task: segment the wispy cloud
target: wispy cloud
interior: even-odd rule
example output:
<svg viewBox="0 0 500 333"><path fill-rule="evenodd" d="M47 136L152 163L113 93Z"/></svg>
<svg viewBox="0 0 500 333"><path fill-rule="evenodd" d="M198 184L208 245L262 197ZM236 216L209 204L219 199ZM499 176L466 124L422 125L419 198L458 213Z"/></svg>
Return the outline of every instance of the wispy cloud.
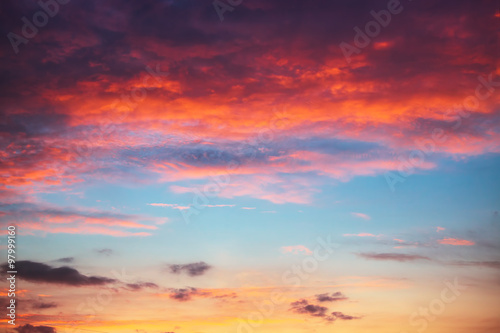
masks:
<svg viewBox="0 0 500 333"><path fill-rule="evenodd" d="M357 234L343 234L344 237L379 237L383 235L376 235L369 233L361 233Z"/></svg>
<svg viewBox="0 0 500 333"><path fill-rule="evenodd" d="M305 246L303 245L296 245L294 246L284 246L280 248L280 251L283 253L289 253L296 254L303 253L307 255L311 255L313 252Z"/></svg>
<svg viewBox="0 0 500 333"><path fill-rule="evenodd" d="M362 213L352 212L351 214L352 216L360 218L366 220L371 220L371 217L366 214Z"/></svg>
<svg viewBox="0 0 500 333"><path fill-rule="evenodd" d="M149 203L148 205L156 207L166 207L179 210L186 210L190 209L190 206L183 206L176 204L158 203Z"/></svg>
<svg viewBox="0 0 500 333"><path fill-rule="evenodd" d="M394 261L405 262L419 260L432 260L428 257L419 255L412 254L390 253L357 253L357 255L363 258L371 260L390 261Z"/></svg>

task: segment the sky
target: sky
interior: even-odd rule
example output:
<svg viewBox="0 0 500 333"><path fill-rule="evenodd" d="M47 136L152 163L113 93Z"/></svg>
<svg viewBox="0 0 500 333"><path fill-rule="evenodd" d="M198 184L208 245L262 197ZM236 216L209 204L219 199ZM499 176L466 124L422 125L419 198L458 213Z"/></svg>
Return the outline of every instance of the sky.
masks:
<svg viewBox="0 0 500 333"><path fill-rule="evenodd" d="M260 332L319 333L415 333L491 333L500 331L500 134L499 1L425 0L307 0L108 0L1 1L0 108L0 226L1 330L7 333L253 333ZM7 266L9 225L16 227L16 321L6 316L10 302Z"/></svg>

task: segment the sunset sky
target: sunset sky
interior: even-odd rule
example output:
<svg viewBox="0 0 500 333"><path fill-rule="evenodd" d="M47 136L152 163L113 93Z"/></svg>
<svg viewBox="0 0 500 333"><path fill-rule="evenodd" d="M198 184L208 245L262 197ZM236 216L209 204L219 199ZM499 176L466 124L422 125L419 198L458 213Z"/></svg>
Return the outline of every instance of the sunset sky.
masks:
<svg viewBox="0 0 500 333"><path fill-rule="evenodd" d="M0 49L0 217L1 313L0 329L7 333L276 333L423 333L500 333L500 132L499 1L423 0L305 0L4 0L0 4L2 42ZM16 326L7 323L7 226L16 225Z"/></svg>

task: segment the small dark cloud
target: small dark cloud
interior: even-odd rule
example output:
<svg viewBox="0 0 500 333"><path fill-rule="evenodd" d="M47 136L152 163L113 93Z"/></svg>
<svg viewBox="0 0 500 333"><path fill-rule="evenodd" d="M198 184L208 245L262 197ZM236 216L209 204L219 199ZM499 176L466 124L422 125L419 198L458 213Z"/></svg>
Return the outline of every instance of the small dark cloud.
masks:
<svg viewBox="0 0 500 333"><path fill-rule="evenodd" d="M112 249L104 248L102 249L97 249L96 252L102 255L109 256L113 254L114 253Z"/></svg>
<svg viewBox="0 0 500 333"><path fill-rule="evenodd" d="M324 319L329 322L332 322L338 320L349 320L358 319L361 317L356 317L344 314L341 312L334 312L328 313L328 308L324 306L319 305L310 303L307 299L301 299L291 303L290 311L292 311L296 313L308 315L314 317L319 317ZM315 295L317 301L322 302L328 302L349 299L340 292L337 292L330 295L326 293Z"/></svg>
<svg viewBox="0 0 500 333"><path fill-rule="evenodd" d="M27 324L13 329L19 333L57 333L57 331L55 328L46 326L33 326L29 324Z"/></svg>
<svg viewBox="0 0 500 333"><path fill-rule="evenodd" d="M317 301L320 302L331 302L336 301L347 300L348 298L340 292L335 292L330 295L327 293L319 294L315 295Z"/></svg>
<svg viewBox="0 0 500 333"><path fill-rule="evenodd" d="M403 262L419 260L432 260L428 257L419 255L415 255L395 253L357 253L357 255L366 259L375 260L396 261Z"/></svg>
<svg viewBox="0 0 500 333"><path fill-rule="evenodd" d="M179 264L175 265L171 265L169 266L170 270L171 273L176 274L186 273L190 276L198 276L202 275L208 270L213 267L203 262L198 262L196 263L192 263L180 265Z"/></svg>
<svg viewBox="0 0 500 333"><path fill-rule="evenodd" d="M19 261L16 265L18 278L31 282L38 283L46 283L61 284L73 286L89 286L102 285L114 282L117 280L96 276L87 276L82 274L75 269L65 266L55 268L45 264L29 261ZM7 264L2 264L2 271L5 272L8 270ZM5 275L5 273L1 273L1 275Z"/></svg>
<svg viewBox="0 0 500 333"><path fill-rule="evenodd" d="M238 297L236 293L232 292L234 293L224 294L220 295L212 296L213 299L233 299Z"/></svg>
<svg viewBox="0 0 500 333"><path fill-rule="evenodd" d="M55 260L55 262L70 263L74 261L75 260L74 257L64 257L66 258L62 258Z"/></svg>
<svg viewBox="0 0 500 333"><path fill-rule="evenodd" d="M312 315L310 316L322 317L326 316L328 309L327 307L311 304L306 300L304 299L300 299L302 300L296 301L291 303L291 310L294 312L298 313Z"/></svg>
<svg viewBox="0 0 500 333"><path fill-rule="evenodd" d="M200 295L199 291L195 288L191 287L186 287L188 288L174 289L170 289L170 292L169 297L172 299L183 302L191 300L194 295Z"/></svg>
<svg viewBox="0 0 500 333"><path fill-rule="evenodd" d="M36 309L40 310L45 309L56 308L58 305L54 302L49 302L51 303L45 302L36 302L32 303L32 309Z"/></svg>
<svg viewBox="0 0 500 333"><path fill-rule="evenodd" d="M330 316L328 316L327 320L332 321L339 320L337 319L344 320L350 320L359 319L362 317L357 317L344 314L341 312L332 312Z"/></svg>
<svg viewBox="0 0 500 333"><path fill-rule="evenodd" d="M157 289L158 287L158 285L154 283L148 282L137 282L139 283L134 283L126 284L126 288L133 291L139 291L145 288L150 288Z"/></svg>

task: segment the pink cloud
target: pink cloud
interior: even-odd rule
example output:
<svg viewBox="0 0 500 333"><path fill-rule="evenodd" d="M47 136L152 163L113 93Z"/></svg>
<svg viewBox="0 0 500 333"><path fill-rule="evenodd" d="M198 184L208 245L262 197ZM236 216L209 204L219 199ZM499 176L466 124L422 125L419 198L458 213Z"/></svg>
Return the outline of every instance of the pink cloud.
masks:
<svg viewBox="0 0 500 333"><path fill-rule="evenodd" d="M351 215L353 215L353 216L367 220L371 220L371 217L366 214L362 213L352 212Z"/></svg>
<svg viewBox="0 0 500 333"><path fill-rule="evenodd" d="M475 245L475 242L467 240L451 238L445 238L441 240L438 240L438 243L442 244L460 246L470 246Z"/></svg>
<svg viewBox="0 0 500 333"><path fill-rule="evenodd" d="M294 246L284 246L280 249L282 253L289 253L298 254L302 252L307 255L311 255L313 252L305 246L303 245L298 245Z"/></svg>
<svg viewBox="0 0 500 333"><path fill-rule="evenodd" d="M359 237L378 237L381 235L376 235L369 233L361 233L357 234L343 234L344 237L354 237L352 236Z"/></svg>
<svg viewBox="0 0 500 333"><path fill-rule="evenodd" d="M437 226L439 227L436 227L436 232L444 231L446 229L442 227Z"/></svg>

